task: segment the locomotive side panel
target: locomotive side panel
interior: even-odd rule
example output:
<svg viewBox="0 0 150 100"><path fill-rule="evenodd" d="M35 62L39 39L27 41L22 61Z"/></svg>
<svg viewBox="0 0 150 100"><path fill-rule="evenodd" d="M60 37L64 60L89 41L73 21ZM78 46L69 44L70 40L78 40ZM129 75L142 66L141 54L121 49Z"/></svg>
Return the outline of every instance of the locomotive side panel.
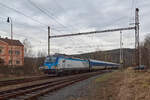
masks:
<svg viewBox="0 0 150 100"><path fill-rule="evenodd" d="M68 59L64 58L60 58L58 62L58 69L85 69L89 68L89 62L85 60L73 59L66 58Z"/></svg>

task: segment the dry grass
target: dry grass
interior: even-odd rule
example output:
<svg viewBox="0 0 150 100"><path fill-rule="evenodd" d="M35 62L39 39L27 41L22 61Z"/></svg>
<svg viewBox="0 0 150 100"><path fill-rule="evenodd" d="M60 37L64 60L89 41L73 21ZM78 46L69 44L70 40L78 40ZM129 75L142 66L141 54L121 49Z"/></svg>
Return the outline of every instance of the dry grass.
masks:
<svg viewBox="0 0 150 100"><path fill-rule="evenodd" d="M128 93L124 96L128 96L128 98L126 99L120 99L123 100L150 100L150 73L148 72L141 72L143 71L136 72L129 68L129 69L124 72L124 80L122 81L123 85L122 84L121 89L119 93L121 98L121 94L124 94L124 91L122 90L128 90Z"/></svg>
<svg viewBox="0 0 150 100"><path fill-rule="evenodd" d="M80 97L76 99L72 98L68 99L71 100L150 100L150 71L144 72L143 71L135 72L132 68L128 68L128 69L122 72L121 71L105 74L96 79L89 87L89 95L86 97Z"/></svg>

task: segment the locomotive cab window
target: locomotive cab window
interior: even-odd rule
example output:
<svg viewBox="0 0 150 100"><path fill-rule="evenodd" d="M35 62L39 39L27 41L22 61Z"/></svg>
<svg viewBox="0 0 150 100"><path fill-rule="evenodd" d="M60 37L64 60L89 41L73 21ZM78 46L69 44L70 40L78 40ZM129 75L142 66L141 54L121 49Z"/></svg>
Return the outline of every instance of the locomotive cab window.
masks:
<svg viewBox="0 0 150 100"><path fill-rule="evenodd" d="M45 61L46 62L55 62L56 61L56 57L47 57Z"/></svg>

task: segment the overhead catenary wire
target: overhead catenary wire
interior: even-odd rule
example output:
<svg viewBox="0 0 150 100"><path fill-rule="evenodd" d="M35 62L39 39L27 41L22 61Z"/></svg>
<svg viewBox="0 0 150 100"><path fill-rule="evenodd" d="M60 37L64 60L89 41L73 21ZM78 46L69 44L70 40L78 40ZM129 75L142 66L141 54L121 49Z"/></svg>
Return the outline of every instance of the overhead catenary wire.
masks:
<svg viewBox="0 0 150 100"><path fill-rule="evenodd" d="M40 7L36 5L38 4L36 4L30 0L28 0L32 5L38 9L43 13L49 17L50 18L54 19L57 23L66 28L66 26L57 21L57 20L50 15L43 9ZM73 38L69 38L74 45L76 44L73 42ZM55 31L57 31L56 28ZM53 16L54 16L54 15L53 14Z"/></svg>
<svg viewBox="0 0 150 100"><path fill-rule="evenodd" d="M30 1L31 1L32 0L30 0ZM44 24L44 26L45 26L45 25ZM59 32L60 32L60 31L59 30Z"/></svg>
<svg viewBox="0 0 150 100"><path fill-rule="evenodd" d="M40 21L35 19L30 16L25 14L26 13L23 13L17 9L13 8L8 6L3 3L0 2L0 5L15 12L22 15L31 20L41 25L46 26L47 29L47 26L50 26L46 24L41 22ZM51 29L55 30L57 29L53 28ZM0 17L3 18L5 17Z"/></svg>
<svg viewBox="0 0 150 100"><path fill-rule="evenodd" d="M58 6L59 7L65 12L65 11L64 7L61 6L57 1L57 0L54 1ZM91 45L88 44L83 41L81 42L84 43L89 46L87 47L90 48L91 48ZM71 27L68 28L70 28L74 29L73 28L70 24ZM82 40L79 36L78 39ZM67 28L69 27L65 27L63 28ZM77 25L76 24L76 26L77 26ZM79 27L79 26L78 25L78 27ZM71 38L72 38L72 37L71 36ZM77 41L78 41L78 40L77 39Z"/></svg>
<svg viewBox="0 0 150 100"><path fill-rule="evenodd" d="M132 17L130 17L132 22L130 24L136 23L133 21L135 21L134 12L137 7L138 0L131 0L131 11L130 9L131 13L130 16Z"/></svg>
<svg viewBox="0 0 150 100"><path fill-rule="evenodd" d="M51 19L52 19L58 24L64 27L66 27L66 26L59 22L53 17L54 15L53 16L46 12L44 8L44 11L43 8L40 7L36 4L30 0L27 1L31 2L29 3L38 9L43 13L49 17Z"/></svg>
<svg viewBox="0 0 150 100"><path fill-rule="evenodd" d="M48 14L46 13L48 12L46 12L34 3L30 0L28 0L29 2L37 8L42 12L48 16L52 18L53 17ZM64 24L63 27L65 27Z"/></svg>
<svg viewBox="0 0 150 100"><path fill-rule="evenodd" d="M16 9L8 6L0 2L0 6L4 7L13 11L26 17L27 18L28 18L33 21L39 24L47 27L48 25L41 22L35 19L28 15L27 15Z"/></svg>
<svg viewBox="0 0 150 100"><path fill-rule="evenodd" d="M113 24L109 25L111 24L108 25L104 25L106 26L110 26L119 21L123 19L125 17L127 17L125 16L123 17L121 17L117 19L112 22ZM61 9L65 10L64 9L59 3L59 2L56 1L58 0L55 0L55 3L61 7ZM113 22L114 22L115 23L113 23ZM70 28L70 27L69 26L69 28Z"/></svg>
<svg viewBox="0 0 150 100"><path fill-rule="evenodd" d="M28 36L21 34L15 32L14 35L19 36L17 37L29 38L33 40L34 41L42 43L46 43L44 42L39 41L39 39L29 36ZM5 32L2 33L7 34Z"/></svg>
<svg viewBox="0 0 150 100"><path fill-rule="evenodd" d="M65 11L64 7L60 5L57 1L58 0L53 1L58 5L58 7L64 11L65 13ZM67 28L71 29L69 28L74 29L73 26L74 25L68 25L72 27L64 27L66 30L66 28L69 29ZM82 42L82 44L83 42L86 46L87 44L90 49L92 47L87 43L86 43L83 41ZM81 40L79 41L84 40L79 37L78 38L78 39ZM79 25L75 25L78 26L79 28ZM73 38L71 37L70 37L71 39ZM77 39L75 40L78 41ZM72 31L72 33L73 33L73 32Z"/></svg>
<svg viewBox="0 0 150 100"><path fill-rule="evenodd" d="M14 8L8 6L0 2L0 5L4 7L14 11L17 12L17 13L22 15L30 19L35 22L45 26L49 26L48 25L37 20L28 15L27 15L20 11Z"/></svg>
<svg viewBox="0 0 150 100"><path fill-rule="evenodd" d="M31 39L39 42L39 39L25 35L20 33L21 34L19 34L15 32L13 34L17 36L27 38L31 38ZM6 21L7 17L0 17L1 18L5 19ZM3 33L5 33L4 29L3 31L2 29ZM38 30L39 30L39 29L38 28Z"/></svg>
<svg viewBox="0 0 150 100"><path fill-rule="evenodd" d="M38 30L46 31L46 28L43 28L39 27ZM8 17L2 17L0 16L1 19L5 19L5 23ZM14 22L12 22L17 24L19 23ZM20 25L24 25L25 24L20 24L19 22Z"/></svg>

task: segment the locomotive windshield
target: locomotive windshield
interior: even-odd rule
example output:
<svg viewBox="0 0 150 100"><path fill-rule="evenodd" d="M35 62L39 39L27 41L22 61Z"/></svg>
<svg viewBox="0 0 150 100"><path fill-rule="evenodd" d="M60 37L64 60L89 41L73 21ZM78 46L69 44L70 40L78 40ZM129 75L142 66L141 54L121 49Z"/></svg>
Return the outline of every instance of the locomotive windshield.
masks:
<svg viewBox="0 0 150 100"><path fill-rule="evenodd" d="M45 61L46 62L55 62L56 61L56 57L47 57Z"/></svg>

